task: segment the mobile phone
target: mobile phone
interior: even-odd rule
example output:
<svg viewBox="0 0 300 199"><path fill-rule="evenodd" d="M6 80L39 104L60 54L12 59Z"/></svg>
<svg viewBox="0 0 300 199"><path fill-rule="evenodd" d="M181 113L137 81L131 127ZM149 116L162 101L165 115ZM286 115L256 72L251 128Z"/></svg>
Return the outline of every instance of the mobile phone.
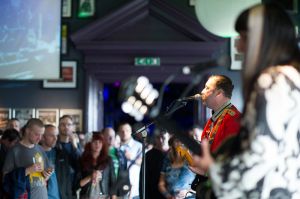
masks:
<svg viewBox="0 0 300 199"><path fill-rule="evenodd" d="M45 170L50 173L51 172L53 172L54 168L50 167Z"/></svg>

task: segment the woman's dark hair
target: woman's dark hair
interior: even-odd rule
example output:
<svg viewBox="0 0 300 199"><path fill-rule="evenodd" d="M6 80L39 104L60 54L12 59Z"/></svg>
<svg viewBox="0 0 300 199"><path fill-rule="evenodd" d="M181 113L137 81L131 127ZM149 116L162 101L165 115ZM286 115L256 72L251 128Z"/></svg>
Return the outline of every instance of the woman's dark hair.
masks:
<svg viewBox="0 0 300 199"><path fill-rule="evenodd" d="M248 25L248 49L245 56L245 64L244 69L246 68L249 70L244 72L243 76L244 80L244 86L245 97L247 97L251 91L255 81L260 73L267 68L274 66L283 65L293 65L299 71L300 56L296 36L295 29L292 21L290 17L286 11L276 4L272 3L266 3L262 5L263 13L254 13L252 10L259 7L257 6L249 9L247 27ZM249 21L251 21L252 16L252 21L256 21L258 18L262 18L262 26L261 28L259 26L249 27ZM251 51L256 51L258 52L256 57L247 56ZM260 35L260 29L261 29L261 40L254 40L255 36ZM253 50L253 44L257 46ZM249 66L249 62L251 62L254 64Z"/></svg>
<svg viewBox="0 0 300 199"><path fill-rule="evenodd" d="M240 32L247 31L248 29L247 24L249 12L249 9L245 9L247 10L242 11L236 20L235 25L235 30L240 33Z"/></svg>
<svg viewBox="0 0 300 199"><path fill-rule="evenodd" d="M110 158L108 152L108 145L103 137L100 132L94 132L91 141L85 145L85 148L83 153L81 157L81 164L82 168L84 171L88 171L94 169L99 170L103 170L108 164L110 160ZM97 140L101 141L102 145L102 148L99 155L96 160L94 160L92 154L92 150L91 146L93 141L97 141ZM95 164L93 163L96 162Z"/></svg>
<svg viewBox="0 0 300 199"><path fill-rule="evenodd" d="M14 129L6 129L3 133L2 137L0 138L3 140L9 140L7 141L11 142L15 140L19 140L21 139L20 135L18 131Z"/></svg>
<svg viewBox="0 0 300 199"><path fill-rule="evenodd" d="M299 61L299 51L296 38L295 27L289 15L281 8L274 4L266 4L264 12L264 25L260 58L258 63L262 68L270 66L282 65L289 64L295 60Z"/></svg>
<svg viewBox="0 0 300 199"><path fill-rule="evenodd" d="M248 49L246 53L243 72L244 88L243 90L246 103L248 102L258 77L264 70L273 66L284 65L293 65L298 71L299 69L300 57L294 26L290 17L282 8L275 4L271 3L265 3L248 9L247 20L242 23L247 23L248 43ZM242 152L245 148L249 147L249 142L248 142L251 132L249 132L247 127L242 124L241 127L240 132L237 137L229 141L225 142L223 148L228 149L220 153L230 156ZM246 16L239 16L237 22L237 23L241 23L242 19L239 18L244 18ZM262 20L262 26L257 25L257 21ZM244 114L247 106L244 106ZM243 11L241 15L245 15ZM253 54L253 52L257 52L257 54ZM261 33L261 38L258 37Z"/></svg>

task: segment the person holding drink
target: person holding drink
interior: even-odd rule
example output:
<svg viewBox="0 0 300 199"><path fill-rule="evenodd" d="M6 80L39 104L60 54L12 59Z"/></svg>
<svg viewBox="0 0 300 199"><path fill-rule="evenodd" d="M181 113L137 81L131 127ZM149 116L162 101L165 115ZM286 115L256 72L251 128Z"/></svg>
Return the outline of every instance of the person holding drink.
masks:
<svg viewBox="0 0 300 199"><path fill-rule="evenodd" d="M112 188L115 182L116 178L114 170L113 163L108 153L108 145L105 140L103 136L98 132L93 132L92 140L85 145L85 149L80 159L80 167L79 171L77 175L77 179L78 185L76 186L81 188L80 195L80 199L99 199L116 198L115 193L112 193Z"/></svg>
<svg viewBox="0 0 300 199"><path fill-rule="evenodd" d="M24 134L21 141L14 146L8 153L5 160L3 168L4 180L4 190L9 197L14 198L48 199L47 191L46 182L52 174L52 171L48 161L47 157L42 148L38 144L44 132L44 126L42 121L38 119L34 118L29 120L25 126Z"/></svg>

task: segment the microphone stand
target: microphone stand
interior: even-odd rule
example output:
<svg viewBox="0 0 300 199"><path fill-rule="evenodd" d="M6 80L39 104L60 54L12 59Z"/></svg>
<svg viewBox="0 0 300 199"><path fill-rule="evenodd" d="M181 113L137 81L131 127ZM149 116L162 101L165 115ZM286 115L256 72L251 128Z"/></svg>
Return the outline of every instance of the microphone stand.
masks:
<svg viewBox="0 0 300 199"><path fill-rule="evenodd" d="M132 134L135 135L141 133L142 137L142 163L143 161L142 168L142 199L145 199L145 186L146 168L146 158L145 154L146 144L146 140L148 132L147 131L149 126L150 126L156 123L155 119L142 127ZM171 104L167 109L166 113L164 113L162 117L167 117L171 116L174 112L183 107L186 106L187 102L186 101L182 101L174 100Z"/></svg>

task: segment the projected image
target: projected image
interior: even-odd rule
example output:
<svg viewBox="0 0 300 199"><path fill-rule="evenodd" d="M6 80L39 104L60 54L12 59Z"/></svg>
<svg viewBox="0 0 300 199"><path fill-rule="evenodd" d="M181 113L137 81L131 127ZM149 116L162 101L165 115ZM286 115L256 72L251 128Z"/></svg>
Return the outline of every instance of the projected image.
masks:
<svg viewBox="0 0 300 199"><path fill-rule="evenodd" d="M61 0L25 0L1 0L0 3L1 10L0 17L0 79L53 79L59 77L60 55L60 44L61 4Z"/></svg>

